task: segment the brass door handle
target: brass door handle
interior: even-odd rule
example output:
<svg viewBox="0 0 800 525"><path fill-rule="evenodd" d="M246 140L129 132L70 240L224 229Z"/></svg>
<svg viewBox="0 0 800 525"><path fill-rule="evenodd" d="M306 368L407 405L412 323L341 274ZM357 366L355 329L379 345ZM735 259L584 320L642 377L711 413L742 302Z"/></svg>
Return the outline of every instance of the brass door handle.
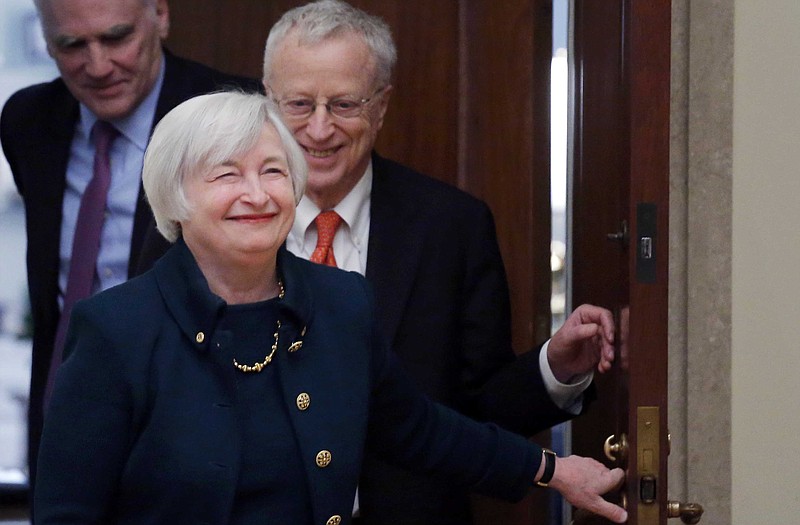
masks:
<svg viewBox="0 0 800 525"><path fill-rule="evenodd" d="M618 462L619 464L623 464L627 458L628 448L627 436L623 433L617 441L615 435L610 435L606 440L604 444L604 453L609 460Z"/></svg>
<svg viewBox="0 0 800 525"><path fill-rule="evenodd" d="M699 504L695 503L683 503L676 501L669 501L667 505L667 512L668 518L680 518L682 522L690 525L697 524L700 520L704 511L703 507Z"/></svg>

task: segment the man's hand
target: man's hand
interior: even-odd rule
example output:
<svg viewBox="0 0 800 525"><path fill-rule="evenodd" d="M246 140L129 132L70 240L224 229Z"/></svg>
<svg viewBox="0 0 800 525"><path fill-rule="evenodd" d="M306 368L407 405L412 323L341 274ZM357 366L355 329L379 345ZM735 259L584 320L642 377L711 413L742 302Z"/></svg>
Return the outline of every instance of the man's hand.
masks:
<svg viewBox="0 0 800 525"><path fill-rule="evenodd" d="M557 458L553 477L548 485L559 492L573 506L580 508L601 516L616 523L624 523L627 519L627 513L625 509L603 499L602 495L607 493L619 487L626 476L621 468L608 469L602 463L590 458L572 455L564 458Z"/></svg>
<svg viewBox="0 0 800 525"><path fill-rule="evenodd" d="M604 373L610 369L614 360L614 320L610 311L600 307L584 304L575 309L562 326L551 338L547 352L548 361L556 379L563 383L569 383L572 378L589 372L596 367L599 373Z"/></svg>

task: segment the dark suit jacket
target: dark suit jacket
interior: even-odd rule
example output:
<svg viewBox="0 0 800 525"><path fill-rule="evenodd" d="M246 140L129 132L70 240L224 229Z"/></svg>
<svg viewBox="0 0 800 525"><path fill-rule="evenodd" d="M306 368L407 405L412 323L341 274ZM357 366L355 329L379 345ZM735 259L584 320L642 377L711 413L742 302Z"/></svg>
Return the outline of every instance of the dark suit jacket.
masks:
<svg viewBox="0 0 800 525"><path fill-rule="evenodd" d="M228 523L242 463L253 450L243 450L237 423L237 374L241 374L217 347L234 344L230 333L216 329L226 304L212 293L186 245L181 240L147 273L77 304L74 311L66 347L67 358L60 369L44 428L35 501L37 523ZM360 275L310 263L282 250L277 263L287 294L279 303L281 323L278 349L272 363L290 425L284 439L297 441L311 503L312 523L324 523L337 514L348 524L365 445L382 454L387 460L440 477L441 483L464 484L493 495L519 499L528 491L541 459L541 448L492 424L478 424L428 400L407 377L376 328L370 287ZM263 522L295 524L307 522L276 507ZM322 469L314 460L320 450L330 451L331 462ZM296 398L303 391L311 397L307 410L298 409ZM302 339L300 349L289 353L289 344Z"/></svg>
<svg viewBox="0 0 800 525"><path fill-rule="evenodd" d="M24 201L26 213L27 243L27 273L34 331L29 412L29 463L32 481L35 474L36 459L42 421L42 404L60 311L57 301L62 203L66 182L66 171L74 128L79 116L78 103L60 78L50 82L25 88L14 94L5 105L0 120L0 141L11 168L16 186ZM256 81L224 74L197 63L178 58L166 53L165 75L154 118L154 125L171 109L187 98L232 85L256 91L260 87ZM141 189L134 220L129 270L135 269L145 233L152 216Z"/></svg>
<svg viewBox="0 0 800 525"><path fill-rule="evenodd" d="M497 241L493 217L486 204L462 191L373 154L373 183L366 277L374 287L378 321L394 352L398 355L418 385L435 400L479 420L492 421L526 437L573 417L554 405L541 380L537 351L529 351L516 359L510 343L510 304L507 281ZM463 524L472 522L469 494L465 487L409 472L382 461L377 454L367 453L359 489L362 522L368 525ZM169 245L152 227L142 252L142 271L150 267Z"/></svg>

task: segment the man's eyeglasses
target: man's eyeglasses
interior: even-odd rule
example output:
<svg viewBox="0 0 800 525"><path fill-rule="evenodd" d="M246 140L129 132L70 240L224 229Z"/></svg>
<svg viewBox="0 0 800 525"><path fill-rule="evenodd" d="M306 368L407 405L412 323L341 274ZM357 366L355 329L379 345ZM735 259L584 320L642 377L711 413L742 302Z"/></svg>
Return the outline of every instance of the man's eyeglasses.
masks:
<svg viewBox="0 0 800 525"><path fill-rule="evenodd" d="M384 88L380 88L373 93L370 97L366 98L336 97L326 102L317 102L311 98L297 97L290 97L280 100L275 100L284 116L288 118L295 118L297 119L306 118L312 115L318 105L324 105L328 112L334 116L345 119L357 117L362 113L364 109Z"/></svg>

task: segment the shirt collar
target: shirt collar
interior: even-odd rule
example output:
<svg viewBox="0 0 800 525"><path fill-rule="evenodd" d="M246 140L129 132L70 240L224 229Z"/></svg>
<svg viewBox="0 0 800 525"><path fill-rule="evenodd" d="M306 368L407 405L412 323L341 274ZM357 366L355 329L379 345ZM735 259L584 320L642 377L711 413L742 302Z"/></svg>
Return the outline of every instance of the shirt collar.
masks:
<svg viewBox="0 0 800 525"><path fill-rule="evenodd" d="M161 63L156 81L150 92L130 115L120 119L116 119L111 122L118 131L141 150L145 151L150 136L157 103L163 82L165 70L165 61L162 55ZM80 124L86 137L91 137L90 133L98 118L82 102L79 106L80 114Z"/></svg>
<svg viewBox="0 0 800 525"><path fill-rule="evenodd" d="M361 211L365 204L370 198L373 176L372 162L371 159L364 174L354 187L345 197L342 201L333 208L349 227L350 231L359 236L369 224L368 218ZM299 239L304 238L306 232L316 217L322 210L310 199L304 195L296 208L296 214L291 233Z"/></svg>

